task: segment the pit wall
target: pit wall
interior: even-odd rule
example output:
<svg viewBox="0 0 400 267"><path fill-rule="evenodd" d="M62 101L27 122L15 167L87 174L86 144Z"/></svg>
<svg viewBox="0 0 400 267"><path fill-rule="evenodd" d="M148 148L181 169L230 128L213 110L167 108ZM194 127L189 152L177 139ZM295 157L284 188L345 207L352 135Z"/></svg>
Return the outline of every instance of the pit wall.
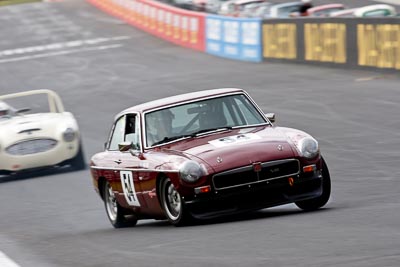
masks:
<svg viewBox="0 0 400 267"><path fill-rule="evenodd" d="M343 18L315 19L311 18L273 19L266 20L228 17L195 12L181 9L150 0L86 0L104 11L122 19L136 27L168 41L186 47L218 56L239 60L257 62L267 61L272 62L296 62L346 68L377 69L392 71L400 71L400 18L373 18L365 19Z"/></svg>

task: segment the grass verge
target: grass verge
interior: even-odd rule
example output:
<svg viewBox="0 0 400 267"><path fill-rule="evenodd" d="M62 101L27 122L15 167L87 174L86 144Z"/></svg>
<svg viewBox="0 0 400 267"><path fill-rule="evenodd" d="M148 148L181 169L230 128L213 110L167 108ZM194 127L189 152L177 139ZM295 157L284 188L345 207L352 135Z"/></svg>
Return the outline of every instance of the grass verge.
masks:
<svg viewBox="0 0 400 267"><path fill-rule="evenodd" d="M0 6L12 5L17 4L30 3L35 2L39 2L42 0L0 0Z"/></svg>

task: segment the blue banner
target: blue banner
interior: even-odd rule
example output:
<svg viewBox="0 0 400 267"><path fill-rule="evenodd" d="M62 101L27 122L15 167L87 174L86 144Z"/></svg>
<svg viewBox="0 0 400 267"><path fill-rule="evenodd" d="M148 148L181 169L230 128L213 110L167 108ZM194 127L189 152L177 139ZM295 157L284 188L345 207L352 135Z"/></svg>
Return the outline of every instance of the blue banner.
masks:
<svg viewBox="0 0 400 267"><path fill-rule="evenodd" d="M206 51L207 53L219 56L238 60L259 62L262 61L261 23L260 19L237 18L224 16L208 15L206 18Z"/></svg>

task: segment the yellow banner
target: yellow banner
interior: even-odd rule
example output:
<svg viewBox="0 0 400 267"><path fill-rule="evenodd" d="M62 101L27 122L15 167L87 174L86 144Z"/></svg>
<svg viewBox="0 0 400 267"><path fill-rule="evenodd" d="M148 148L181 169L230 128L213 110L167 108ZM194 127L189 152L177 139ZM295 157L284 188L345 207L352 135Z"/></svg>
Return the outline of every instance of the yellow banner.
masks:
<svg viewBox="0 0 400 267"><path fill-rule="evenodd" d="M304 27L305 55L305 60L308 61L333 62L334 63L346 63L347 59L346 50L346 25L341 23L306 23Z"/></svg>
<svg viewBox="0 0 400 267"><path fill-rule="evenodd" d="M297 57L297 51L296 44L297 46L296 33L297 31L296 24L292 23L282 23L278 24L263 24L263 55L265 58L296 59Z"/></svg>
<svg viewBox="0 0 400 267"><path fill-rule="evenodd" d="M400 25L396 24L384 24L380 25L362 24L357 25L358 59L358 64L361 66L368 66L382 68L391 68L400 69Z"/></svg>

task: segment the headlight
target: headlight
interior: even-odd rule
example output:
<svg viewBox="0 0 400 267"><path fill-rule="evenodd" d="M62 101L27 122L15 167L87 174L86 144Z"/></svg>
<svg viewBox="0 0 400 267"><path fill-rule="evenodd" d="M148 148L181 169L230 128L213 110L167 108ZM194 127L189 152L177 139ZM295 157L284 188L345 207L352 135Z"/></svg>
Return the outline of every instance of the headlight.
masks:
<svg viewBox="0 0 400 267"><path fill-rule="evenodd" d="M194 161L185 161L180 167L179 172L180 178L186 182L190 182L191 183L195 182L203 176L205 175L205 172L200 164Z"/></svg>
<svg viewBox="0 0 400 267"><path fill-rule="evenodd" d="M318 143L314 138L308 137L306 137L298 141L298 147L300 151L303 156L309 159L313 158L317 156L319 152L319 148Z"/></svg>
<svg viewBox="0 0 400 267"><path fill-rule="evenodd" d="M67 128L63 133L63 135L64 141L69 142L70 142L74 140L76 136L76 132L71 128Z"/></svg>

